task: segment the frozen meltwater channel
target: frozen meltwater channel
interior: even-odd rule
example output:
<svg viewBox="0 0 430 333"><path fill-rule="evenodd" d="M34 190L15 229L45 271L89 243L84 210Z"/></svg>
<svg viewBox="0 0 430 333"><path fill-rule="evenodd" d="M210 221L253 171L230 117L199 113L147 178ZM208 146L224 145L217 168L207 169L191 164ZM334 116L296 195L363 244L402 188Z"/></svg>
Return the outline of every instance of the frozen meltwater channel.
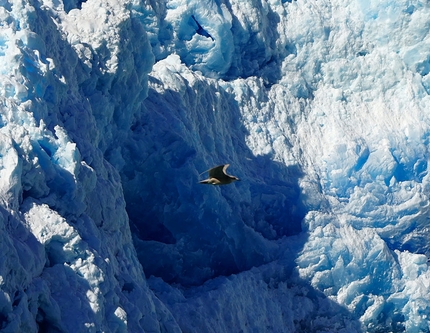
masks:
<svg viewBox="0 0 430 333"><path fill-rule="evenodd" d="M430 332L430 314L428 141L430 130L430 5L423 1L383 1L179 0L149 1L142 0L32 1L0 0L0 331L5 332ZM199 186L199 174L211 166L230 162L229 170L243 181L220 187Z"/></svg>

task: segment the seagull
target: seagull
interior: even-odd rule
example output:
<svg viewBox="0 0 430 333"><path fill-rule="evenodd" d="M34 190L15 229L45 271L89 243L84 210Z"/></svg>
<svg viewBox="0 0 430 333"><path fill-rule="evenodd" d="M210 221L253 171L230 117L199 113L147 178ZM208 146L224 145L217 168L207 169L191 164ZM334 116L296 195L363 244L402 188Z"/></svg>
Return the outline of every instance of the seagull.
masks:
<svg viewBox="0 0 430 333"><path fill-rule="evenodd" d="M201 181L199 182L200 184L221 185L229 184L235 181L239 181L240 179L234 176L226 174L226 170L229 166L229 164L223 164L225 165L220 165L207 170L209 174L209 178Z"/></svg>

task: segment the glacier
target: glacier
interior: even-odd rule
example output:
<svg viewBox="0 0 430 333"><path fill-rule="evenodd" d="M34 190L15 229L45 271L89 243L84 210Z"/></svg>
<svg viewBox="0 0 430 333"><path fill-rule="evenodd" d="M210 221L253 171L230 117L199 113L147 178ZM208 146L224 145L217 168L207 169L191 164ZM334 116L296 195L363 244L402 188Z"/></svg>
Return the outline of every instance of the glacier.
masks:
<svg viewBox="0 0 430 333"><path fill-rule="evenodd" d="M430 5L425 1L315 0L0 0L0 301L0 332L430 332L429 210L430 62ZM229 171L243 180L227 186L215 187L198 185L202 171L222 163L230 163Z"/></svg>

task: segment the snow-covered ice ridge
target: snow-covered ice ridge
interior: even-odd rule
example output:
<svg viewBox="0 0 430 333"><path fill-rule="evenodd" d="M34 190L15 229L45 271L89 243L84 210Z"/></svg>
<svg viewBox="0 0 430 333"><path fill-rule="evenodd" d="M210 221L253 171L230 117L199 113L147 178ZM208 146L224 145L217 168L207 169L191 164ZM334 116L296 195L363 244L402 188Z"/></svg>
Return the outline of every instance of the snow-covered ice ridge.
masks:
<svg viewBox="0 0 430 333"><path fill-rule="evenodd" d="M430 332L429 212L430 64L430 6L427 1L307 0L161 0L0 0L0 332ZM243 180L223 188L199 185L199 173L220 163L231 163L229 171Z"/></svg>

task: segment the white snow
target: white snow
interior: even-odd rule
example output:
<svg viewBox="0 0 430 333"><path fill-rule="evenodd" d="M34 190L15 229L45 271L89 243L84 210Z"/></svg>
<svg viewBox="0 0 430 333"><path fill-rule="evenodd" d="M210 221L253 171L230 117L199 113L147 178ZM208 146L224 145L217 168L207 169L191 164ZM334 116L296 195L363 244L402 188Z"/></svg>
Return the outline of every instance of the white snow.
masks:
<svg viewBox="0 0 430 333"><path fill-rule="evenodd" d="M430 4L416 0L385 1L175 0L91 0L35 1L0 0L0 279L0 331L5 332L401 332L430 332L429 212L430 54ZM229 172L242 180L226 187L199 186L199 173L221 163L230 163Z"/></svg>

